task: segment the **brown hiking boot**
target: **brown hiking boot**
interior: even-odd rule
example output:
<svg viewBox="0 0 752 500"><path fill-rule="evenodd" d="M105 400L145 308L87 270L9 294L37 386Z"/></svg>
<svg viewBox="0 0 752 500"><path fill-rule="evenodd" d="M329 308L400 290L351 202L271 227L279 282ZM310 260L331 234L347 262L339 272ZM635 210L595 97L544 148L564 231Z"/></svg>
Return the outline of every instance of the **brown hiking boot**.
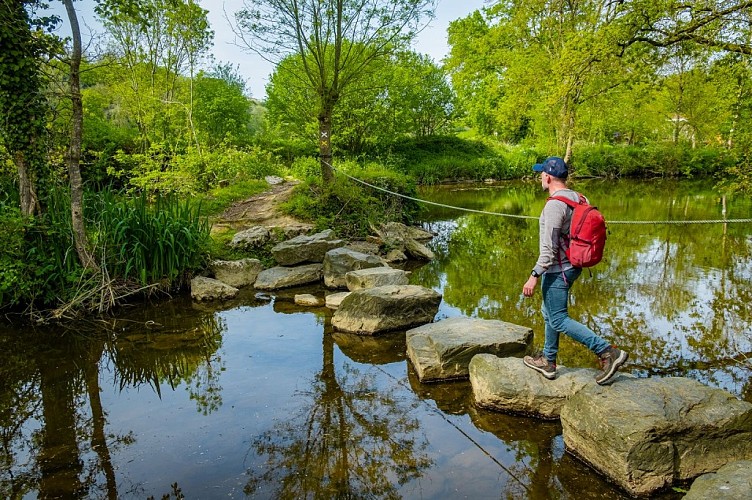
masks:
<svg viewBox="0 0 752 500"><path fill-rule="evenodd" d="M599 355L600 359L601 369L602 371L597 374L595 378L597 384L602 385L606 384L615 374L618 369L627 361L629 354L614 347L612 347Z"/></svg>
<svg viewBox="0 0 752 500"><path fill-rule="evenodd" d="M525 356L523 359L523 363L530 368L537 371L550 380L556 379L556 363L551 362L541 354L537 354L533 356Z"/></svg>

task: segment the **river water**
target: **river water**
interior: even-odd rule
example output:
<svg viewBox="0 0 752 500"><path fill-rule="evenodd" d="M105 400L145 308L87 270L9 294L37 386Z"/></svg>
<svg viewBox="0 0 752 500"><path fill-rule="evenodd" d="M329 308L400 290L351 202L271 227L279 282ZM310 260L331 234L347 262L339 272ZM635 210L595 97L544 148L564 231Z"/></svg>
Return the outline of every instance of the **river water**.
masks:
<svg viewBox="0 0 752 500"><path fill-rule="evenodd" d="M404 331L369 338L332 331L330 310L294 306L294 293L329 293L318 286L267 294L244 289L238 298L222 304L195 304L185 295L166 302L128 307L113 318L85 321L52 330L0 327L0 429L2 436L0 495L5 498L177 498L307 498L354 497L379 498L626 498L618 489L565 452L560 425L476 409L468 382L420 384L405 354ZM611 221L605 261L581 277L573 290L571 314L631 354L625 370L639 376L688 376L752 402L752 224L634 224L630 222L724 219L752 217L752 202L747 198L721 198L706 182L590 182L576 183ZM430 244L438 258L412 271L411 282L434 288L444 295L437 319L459 316L499 319L533 327L536 347L543 345L539 294L527 300L520 293L537 254L537 221L430 207L422 216L424 226L438 233ZM538 215L546 198L535 183L514 182L496 185L457 185L423 189L420 196L436 202L499 214ZM559 362L568 366L595 367L594 355L563 337ZM662 497L680 497L669 490Z"/></svg>

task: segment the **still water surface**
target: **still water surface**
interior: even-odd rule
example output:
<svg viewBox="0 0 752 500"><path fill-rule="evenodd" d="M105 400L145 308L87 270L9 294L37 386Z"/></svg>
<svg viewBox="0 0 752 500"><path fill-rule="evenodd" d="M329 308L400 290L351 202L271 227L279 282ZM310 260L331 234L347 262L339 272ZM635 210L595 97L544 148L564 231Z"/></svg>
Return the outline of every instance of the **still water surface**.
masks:
<svg viewBox="0 0 752 500"><path fill-rule="evenodd" d="M239 298L221 305L194 304L184 296L165 303L133 307L106 321L85 321L72 328L41 331L0 329L0 348L4 354L0 370L0 496L10 498L146 498L178 493L188 498L327 498L337 496L376 498L621 498L623 494L564 451L560 425L480 410L473 406L469 383L420 384L405 356L404 331L371 338L333 332L328 309L300 309L291 302L295 293L326 293L322 287L307 287L264 296L245 289ZM581 278L574 289L571 313L632 355L626 369L639 376L689 376L752 402L752 286L752 228L751 224L707 225L611 225L605 261ZM438 259L413 271L411 282L434 288L444 295L437 319L461 315L509 321L534 327L536 347L542 345L540 298L522 299L521 288L537 256L537 222L433 208L424 213L424 225L439 233L431 244ZM700 183L578 183L611 221L720 219L723 199ZM545 199L534 183L511 183L493 186L456 186L427 189L420 195L437 202L494 212L538 215ZM568 366L594 366L594 357L582 347L563 339L559 362ZM750 199L726 199L727 218L752 217Z"/></svg>

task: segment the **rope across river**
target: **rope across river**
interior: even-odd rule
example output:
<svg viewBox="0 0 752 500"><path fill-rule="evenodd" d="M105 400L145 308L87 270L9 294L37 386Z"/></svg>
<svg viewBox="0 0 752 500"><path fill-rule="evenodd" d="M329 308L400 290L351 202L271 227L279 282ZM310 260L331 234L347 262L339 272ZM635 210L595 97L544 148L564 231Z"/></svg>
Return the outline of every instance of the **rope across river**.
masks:
<svg viewBox="0 0 752 500"><path fill-rule="evenodd" d="M334 167L330 163L325 163L333 170L351 180L375 190L405 199L429 205L455 210L486 215L522 219L539 220L538 216L511 214L466 208L439 203L409 196L374 185L350 175ZM703 224L715 224L752 223L752 218L747 218L727 219L723 218L721 219L691 220L662 220L640 221L630 221L608 220L607 225L624 225L628 224L637 225L657 225L661 224L676 225Z"/></svg>

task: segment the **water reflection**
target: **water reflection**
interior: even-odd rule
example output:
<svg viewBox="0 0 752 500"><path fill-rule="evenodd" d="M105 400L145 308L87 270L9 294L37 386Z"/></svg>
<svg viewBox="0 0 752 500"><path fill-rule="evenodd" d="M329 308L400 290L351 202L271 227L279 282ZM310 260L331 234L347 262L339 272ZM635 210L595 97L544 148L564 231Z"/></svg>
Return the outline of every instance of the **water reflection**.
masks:
<svg viewBox="0 0 752 500"><path fill-rule="evenodd" d="M244 490L247 495L263 492L264 497L285 498L360 498L364 497L399 498L396 488L421 475L422 471L432 465L432 460L426 452L427 442L420 432L420 422L412 413L417 402L406 402L395 394L397 388L385 389L377 386L373 377L362 373L352 364L345 363L338 374L334 363L334 339L332 335L323 335L322 366L306 390L298 391L297 395L301 401L295 415L280 418L273 427L257 436L252 443L253 451L265 459L258 469L247 471L250 478Z"/></svg>
<svg viewBox="0 0 752 500"><path fill-rule="evenodd" d="M136 441L132 433L106 433L107 412L102 402L100 380L103 370L111 371L121 391L129 387L149 387L160 395L165 385L171 390L184 383L200 411L207 414L221 405L221 391L216 375L222 368L222 360L211 356L221 347L224 326L214 315L190 310L178 302L163 305L160 313L143 322L134 315L125 315L107 325L85 325L75 333L45 330L27 332L23 335L0 335L0 347L6 355L0 371L0 426L2 433L2 471L0 475L0 497L21 498L34 491L42 498L118 497L112 455Z"/></svg>

